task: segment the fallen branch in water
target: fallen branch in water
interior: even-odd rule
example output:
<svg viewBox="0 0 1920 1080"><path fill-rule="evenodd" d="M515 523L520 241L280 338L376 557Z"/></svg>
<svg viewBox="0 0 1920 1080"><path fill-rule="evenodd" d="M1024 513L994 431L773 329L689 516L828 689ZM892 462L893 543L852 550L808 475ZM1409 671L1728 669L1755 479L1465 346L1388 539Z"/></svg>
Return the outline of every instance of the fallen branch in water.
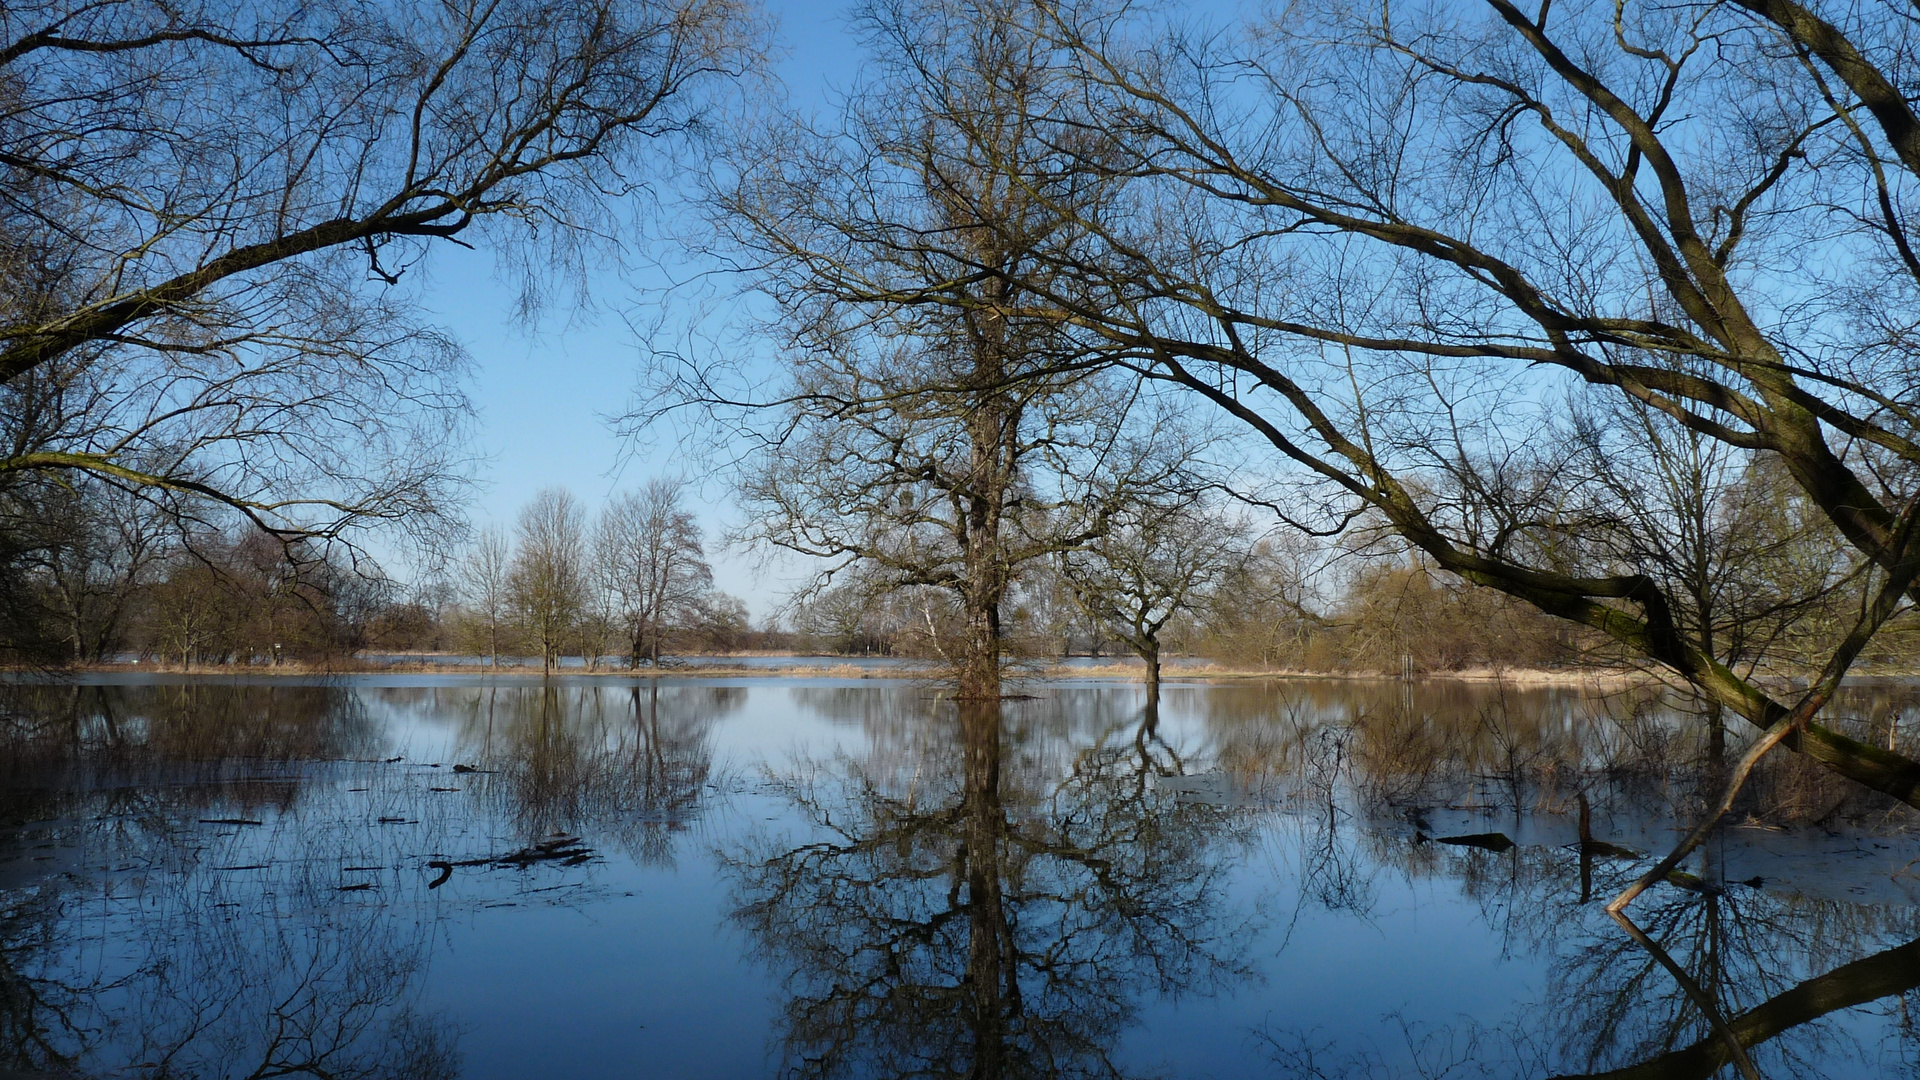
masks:
<svg viewBox="0 0 1920 1080"><path fill-rule="evenodd" d="M428 884L430 889L437 888L450 879L454 868L479 866L514 867L523 869L536 863L555 862L568 866L579 865L591 860L593 853L575 836L558 835L548 840L539 842L506 855L463 860L431 860L425 865L429 868L441 870L440 876Z"/></svg>

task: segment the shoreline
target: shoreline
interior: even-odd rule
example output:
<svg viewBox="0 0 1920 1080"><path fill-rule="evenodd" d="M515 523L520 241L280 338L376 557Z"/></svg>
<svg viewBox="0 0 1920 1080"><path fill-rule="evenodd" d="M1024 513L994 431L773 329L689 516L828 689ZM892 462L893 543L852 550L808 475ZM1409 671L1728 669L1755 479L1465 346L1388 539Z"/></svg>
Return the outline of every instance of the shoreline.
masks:
<svg viewBox="0 0 1920 1080"><path fill-rule="evenodd" d="M797 678L937 682L944 678L938 663L908 660L875 664L872 657L839 657L766 652L747 652L700 657L701 662L648 668L566 666L545 674L537 664L488 665L439 661L430 658L449 654L422 654L419 660L347 658L326 664L296 663L181 667L157 663L123 662L52 666L0 666L0 680L19 681L24 675L51 682L102 675L146 675L186 678L306 679L359 676L463 676L523 680L544 678L609 680ZM1676 686L1669 674L1644 669L1607 667L1543 669L1481 667L1414 673L1410 683L1450 683L1549 688L1623 689L1638 686ZM1402 682L1404 677L1395 672L1242 668L1210 663L1162 668L1163 686L1256 682ZM1143 665L1118 658L1110 664L1010 664L1006 679L1010 687L1033 682L1145 682ZM1920 671L1864 671L1847 676L1846 685L1890 685L1920 681ZM1775 692L1803 688L1804 680L1763 673L1753 681ZM729 664L734 659L793 659L791 664Z"/></svg>
<svg viewBox="0 0 1920 1080"><path fill-rule="evenodd" d="M97 675L148 675L194 678L302 679L375 675L470 676L474 677L644 680L702 678L824 678L928 682L943 678L937 664L862 664L863 657L795 656L793 664L727 664L723 660L650 669L564 667L545 674L538 665L504 664L493 666L429 660L384 662L350 658L327 664L230 665L185 667L155 663L100 663L54 667L0 666L0 679L35 675L50 681ZM1415 674L1411 682L1451 682L1529 686L1622 686L1660 681L1653 674L1629 669L1585 669L1477 668ZM1273 681L1365 682L1401 681L1401 675L1388 672L1271 670L1208 664L1203 666L1163 668L1162 685ZM1006 679L1012 687L1024 682L1120 681L1145 683L1143 667L1121 661L1097 666L1011 666ZM750 653L738 655L770 659L788 654Z"/></svg>

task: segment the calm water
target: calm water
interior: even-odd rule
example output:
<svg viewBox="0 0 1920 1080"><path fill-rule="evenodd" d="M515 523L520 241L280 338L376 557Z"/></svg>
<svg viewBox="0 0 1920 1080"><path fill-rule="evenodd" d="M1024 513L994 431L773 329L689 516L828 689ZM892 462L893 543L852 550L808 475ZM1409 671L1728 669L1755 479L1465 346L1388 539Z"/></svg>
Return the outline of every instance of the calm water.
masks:
<svg viewBox="0 0 1920 1080"><path fill-rule="evenodd" d="M663 669L727 668L768 669L804 668L821 669L843 668L891 672L938 668L937 661L914 658L820 654L779 654L775 655L679 655L663 659ZM432 664L479 668L491 665L489 657L446 653L372 653L357 653L357 660L386 665L416 664L424 660ZM1080 656L1035 658L1031 664L1066 668L1145 667L1137 657L1122 654L1097 657ZM1169 671L1207 667L1215 662L1202 657L1167 657L1162 668ZM538 667L542 660L536 656L502 656L501 663L508 666ZM588 666L582 656L561 656L557 667L585 672ZM621 657L606 657L600 665L608 674L624 671L626 660ZM117 662L138 664L141 660L136 654L122 654Z"/></svg>
<svg viewBox="0 0 1920 1080"><path fill-rule="evenodd" d="M1908 1014L1920 1000L1920 850L1906 815L1788 758L1763 770L1737 821L1688 865L1705 887L1657 886L1631 909L1665 953L1636 946L1600 909L1650 858L1582 856L1576 807L1587 798L1595 837L1642 853L1671 843L1719 749L1703 724L1655 696L1340 683L1174 685L1155 710L1128 683L1045 684L997 707L957 706L915 683L865 680L528 680L396 675L329 681L99 679L84 685L0 687L0 1076L225 1077L1394 1077L1735 1075L1702 1007L1716 1009L1766 1077L1920 1075L1920 1042ZM1834 721L1883 745L1920 746L1915 695L1885 688L1855 690Z"/></svg>

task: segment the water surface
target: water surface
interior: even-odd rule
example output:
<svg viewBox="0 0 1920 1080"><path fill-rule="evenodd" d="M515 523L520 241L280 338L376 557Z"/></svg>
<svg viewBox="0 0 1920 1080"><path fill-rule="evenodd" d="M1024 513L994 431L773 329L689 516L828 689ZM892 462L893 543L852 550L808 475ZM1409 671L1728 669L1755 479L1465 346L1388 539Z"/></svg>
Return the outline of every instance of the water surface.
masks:
<svg viewBox="0 0 1920 1080"><path fill-rule="evenodd" d="M1581 846L1578 805L1588 802L1592 837L1657 856L1696 811L1715 761L1740 748L1660 694L1344 682L1172 685L1156 707L1125 682L1040 684L997 706L957 704L904 680L382 676L264 680L129 676L0 688L0 1073L133 1077L1147 1077L1730 1076L1728 1037L1768 1076L1897 1077L1920 1072L1909 1010L1920 982L1919 854L1906 813L1788 757L1771 763L1680 885L1659 885L1632 908L1657 950L1634 943L1600 907L1653 859ZM1831 721L1887 746L1920 744L1920 710L1904 688L1855 688Z"/></svg>

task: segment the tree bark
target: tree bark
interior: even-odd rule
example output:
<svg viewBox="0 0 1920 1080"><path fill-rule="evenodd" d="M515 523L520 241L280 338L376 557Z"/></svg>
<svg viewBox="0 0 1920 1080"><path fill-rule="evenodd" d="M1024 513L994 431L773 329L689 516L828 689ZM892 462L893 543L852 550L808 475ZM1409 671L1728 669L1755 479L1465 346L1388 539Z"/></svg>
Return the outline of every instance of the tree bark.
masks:
<svg viewBox="0 0 1920 1080"><path fill-rule="evenodd" d="M1000 607L1008 585L1001 524L1013 478L1003 452L1007 441L1017 435L1018 415L994 390L976 406L968 420L970 477L964 505L964 586L961 591L964 625L963 651L958 664L958 696L964 700L998 700L1002 693L1001 664L1004 646ZM1001 368L997 342L976 342L975 378L985 387L999 383Z"/></svg>

